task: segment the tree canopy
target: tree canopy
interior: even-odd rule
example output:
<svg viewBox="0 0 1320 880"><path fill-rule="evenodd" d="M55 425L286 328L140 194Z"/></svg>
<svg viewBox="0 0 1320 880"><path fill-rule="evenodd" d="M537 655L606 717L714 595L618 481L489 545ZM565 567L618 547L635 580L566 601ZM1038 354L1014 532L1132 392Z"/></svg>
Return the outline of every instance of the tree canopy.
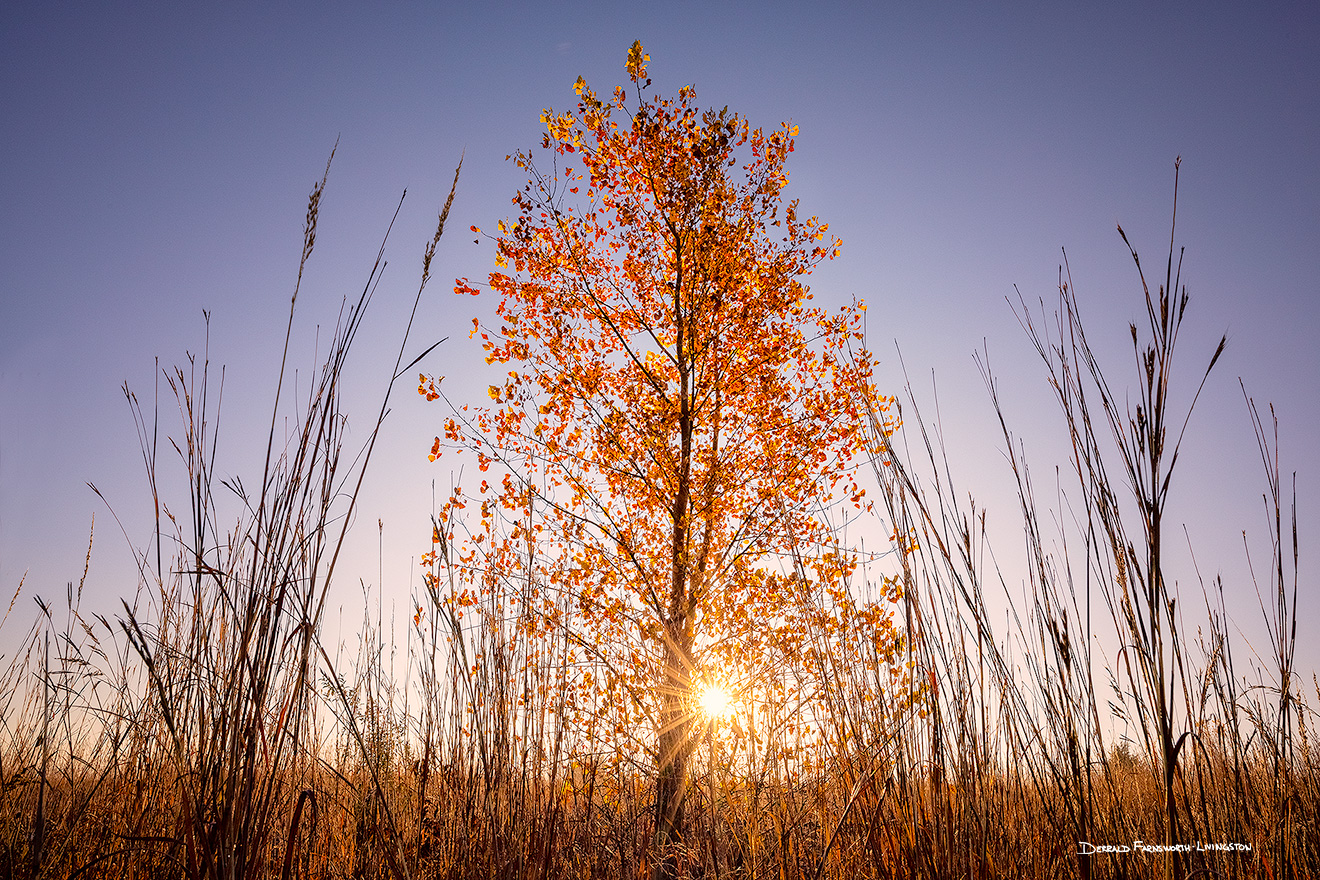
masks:
<svg viewBox="0 0 1320 880"><path fill-rule="evenodd" d="M850 650L893 661L899 642L885 605L854 600L848 588L857 557L841 544L835 511L867 506L856 469L877 451L865 412L891 406L872 384L872 359L864 344L860 302L832 311L814 305L804 278L841 248L825 224L782 199L797 127L787 124L767 132L728 110L700 110L690 85L671 98L648 95L647 57L635 42L626 61L630 84L604 101L579 77L572 111L543 111L542 150L511 155L529 178L513 199L514 217L498 223L489 292L499 297L495 324L473 323L489 363L505 369L484 407L454 407L430 452L433 460L452 448L474 452L481 482L475 493L456 488L440 518L436 539L455 544L451 564L464 570L466 591L504 591L528 631L570 627L583 660L604 672L575 678L582 693L606 691L616 736L627 736L645 719L659 770L657 827L681 836L685 768L693 740L695 686L718 677L738 692L784 693L786 669L818 649L811 634L829 633L839 660ZM464 538L455 532L455 512L472 503L480 514ZM437 379L423 375L418 390L432 400L442 396ZM466 279L458 280L456 294L487 295Z"/></svg>

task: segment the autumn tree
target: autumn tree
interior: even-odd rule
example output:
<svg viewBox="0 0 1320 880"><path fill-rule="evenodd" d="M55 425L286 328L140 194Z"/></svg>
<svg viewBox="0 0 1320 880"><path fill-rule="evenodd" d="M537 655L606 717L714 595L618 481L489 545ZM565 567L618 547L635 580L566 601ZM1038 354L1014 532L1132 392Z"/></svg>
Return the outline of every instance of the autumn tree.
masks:
<svg viewBox="0 0 1320 880"><path fill-rule="evenodd" d="M521 152L512 157L530 178L513 199L515 217L498 224L489 290L499 297L497 323L473 325L491 363L507 368L483 409L454 407L432 449L432 460L453 447L475 452L481 483L477 492L456 490L447 512L477 505L481 519L450 562L478 575L487 588L518 581L528 628L571 627L578 646L607 672L586 684L607 690L623 718L648 718L654 735L657 838L666 852L656 870L672 875L674 845L682 842L688 765L696 741L693 694L699 683L737 668L753 680L802 650L808 615L879 644L891 655L899 644L886 607L849 600L845 586L857 559L839 544L828 512L837 505L866 505L853 468L873 452L861 407L888 408L871 383L871 357L862 344L860 304L833 313L814 306L802 278L841 247L824 224L781 199L797 127L763 131L732 112L698 109L691 86L673 99L649 96L644 50L635 42L626 61L631 90L620 87L603 101L579 77L575 110L543 113L542 160ZM443 397L436 378L422 376L420 391L429 398ZM486 295L462 278L456 293Z"/></svg>

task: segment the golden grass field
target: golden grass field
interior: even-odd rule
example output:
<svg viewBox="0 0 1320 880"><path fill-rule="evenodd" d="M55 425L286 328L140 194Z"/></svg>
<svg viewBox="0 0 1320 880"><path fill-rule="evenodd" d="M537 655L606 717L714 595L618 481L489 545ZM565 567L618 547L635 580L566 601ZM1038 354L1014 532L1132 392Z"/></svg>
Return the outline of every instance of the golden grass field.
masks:
<svg viewBox="0 0 1320 880"><path fill-rule="evenodd" d="M903 426L873 462L878 513L901 539L884 559L858 568L850 587L860 597L882 581L899 586L890 609L901 639L854 664L834 663L831 600L822 597L810 651L733 685L730 703L714 711L687 694L695 719L683 838L662 855L655 842L655 729L623 711L600 670L574 653L579 633L529 627L497 592L467 589L439 537L433 586L418 598L406 645L406 682L387 659L397 638L381 616L365 612L357 657L324 647L321 611L369 456L346 455L337 381L369 295L348 308L288 445L272 443L264 472L223 487L211 469L216 430L204 356L168 375L183 418L170 435L186 466L190 497L158 496L153 418L131 395L159 513L157 544L139 550L142 581L116 615L83 613L81 583L40 612L3 671L0 701L0 877L116 878L642 878L658 874L754 880L1115 877L1300 878L1320 876L1320 761L1314 737L1320 686L1313 672L1292 668L1300 608L1297 540L1270 422L1255 416L1266 495L1277 513L1271 561L1254 585L1212 583L1172 607L1159 550L1164 531L1158 483L1126 476L1168 474L1173 447L1154 453L1140 432L1183 422L1193 398L1166 393L1184 300L1173 277L1133 305L1149 309L1150 374L1135 379L1146 422L1127 421L1123 377L1102 375L1091 357L1069 288L1061 288L1057 325L1046 330L1021 313L1053 384L1075 459L1063 464L1076 493L1068 558L1060 558L1024 461L1012 460L1019 496L970 504L957 488L911 394L902 405ZM996 603L1005 594L978 511L988 503L1020 518L1028 548L1025 596L1006 618ZM1223 592L1244 589L1263 595L1270 649L1256 662L1223 614ZM319 186L309 205L304 262L313 246ZM242 497L241 516L227 521L216 496ZM23 627L23 585L5 626ZM1124 650L1092 655L1092 632ZM426 278L447 205L422 270ZM1008 424L999 437L1016 450Z"/></svg>

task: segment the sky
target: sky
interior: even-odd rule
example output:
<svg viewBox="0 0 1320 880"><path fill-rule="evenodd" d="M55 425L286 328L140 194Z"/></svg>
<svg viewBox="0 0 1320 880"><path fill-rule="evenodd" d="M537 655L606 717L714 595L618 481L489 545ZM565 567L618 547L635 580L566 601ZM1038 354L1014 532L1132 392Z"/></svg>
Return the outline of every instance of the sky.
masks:
<svg viewBox="0 0 1320 880"><path fill-rule="evenodd" d="M115 4L10 2L0 8L0 593L25 586L0 638L4 650L35 612L34 595L58 602L82 574L93 517L96 524L83 606L110 615L137 589L131 551L151 537L150 499L124 382L151 408L158 367L180 364L208 342L212 364L225 366L220 472L255 479L270 413L308 194L338 142L296 317L294 359L305 378L343 297L358 293L402 192L408 191L386 253L389 263L349 368L346 404L360 444L380 402L417 287L422 251L461 155L462 177L408 354L448 337L426 363L456 400L479 402L493 380L466 329L494 309L488 297L456 298L452 278L485 279L493 251L466 232L512 214L510 198L525 179L505 155L540 143L540 110L571 106L579 74L602 95L623 81L627 47L643 42L657 93L694 83L700 104L728 107L769 128L789 119L800 128L788 193L844 240L842 255L810 278L820 303L867 302L868 341L881 357L880 387L900 393L906 376L929 407L935 388L954 474L1003 527L996 549L1010 580L1021 542L1003 446L973 355L987 350L1011 424L1046 484L1065 453L1046 378L1010 304L1018 298L1052 313L1064 248L1091 338L1114 376L1134 377L1127 325L1144 314L1138 277L1115 225L1121 224L1153 276L1168 254L1175 157L1182 156L1177 231L1191 303L1182 333L1179 398L1186 402L1221 335L1229 341L1193 415L1169 506L1206 577L1223 574L1234 618L1251 644L1264 648L1260 612L1243 558L1244 529L1257 554L1268 554L1263 473L1241 389L1277 413L1284 480L1296 470L1304 619L1314 619L1320 413L1320 245L1320 9L1313 4L809 3L341 3ZM349 636L361 619L364 590L405 620L429 536L434 484L442 497L453 475L426 457L444 413L404 383L398 390L371 468L329 626ZM1320 649L1304 639L1298 662L1317 669ZM1179 585L1196 605L1201 593L1186 567ZM175 424L162 396L162 426Z"/></svg>

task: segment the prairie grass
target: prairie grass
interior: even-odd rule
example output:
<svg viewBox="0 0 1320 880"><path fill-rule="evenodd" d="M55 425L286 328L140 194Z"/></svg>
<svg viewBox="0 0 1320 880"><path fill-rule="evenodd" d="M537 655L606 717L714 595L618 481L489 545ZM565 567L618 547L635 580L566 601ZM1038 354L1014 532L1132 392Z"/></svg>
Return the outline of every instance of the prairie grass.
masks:
<svg viewBox="0 0 1320 880"><path fill-rule="evenodd" d="M1202 583L1202 602L1175 594L1167 567L1165 501L1188 475L1170 478L1201 387L1224 347L1222 339L1184 384L1177 332L1188 304L1172 239L1165 278L1152 292L1133 249L1146 321L1129 329L1138 371L1131 386L1104 370L1090 347L1070 278L1063 272L1052 318L1018 305L1027 339L1041 357L1073 456L1064 465L1069 515L1039 504L1029 465L1001 407L994 375L980 362L1018 493L1005 504L1025 535L1025 599L994 560L983 507L962 493L921 401L907 389L900 434L887 438L875 413L877 515L895 550L856 569L853 590L892 593L905 637L862 663L836 663L826 601L803 657L776 681L736 681L733 715L700 724L687 796L690 822L676 862L684 876L741 878L1306 877L1320 876L1320 758L1314 740L1320 681L1294 668L1298 618L1299 540L1273 425L1243 393L1259 445L1274 529L1258 584ZM545 631L516 607L517 577L504 595L470 590L446 536L462 523L434 523L434 567L411 608L404 681L386 660L394 635L382 613L364 615L357 657L331 656L321 641L324 603L390 391L359 454L344 456L346 417L337 394L350 347L379 277L379 256L357 301L345 304L328 356L284 438L276 429L287 409L282 364L262 473L250 484L214 477L220 406L206 354L164 375L181 421L168 443L187 473L187 499L162 498L157 487L158 419L129 391L157 517L156 542L139 554L140 589L113 620L81 611L82 583L70 587L62 609L38 599L38 617L0 677L0 875L16 877L635 878L654 867L654 732L629 726L586 677L611 674L576 651L581 633ZM1241 665L1248 652L1225 613L1225 594L1249 588L1263 596L1271 666ZM324 176L309 198L302 264L311 257ZM917 700L886 691L895 664L907 668ZM1190 853L1103 852L1135 843L1191 847ZM420 297L453 195L452 189L424 258ZM408 333L388 386L403 375ZM222 493L238 512L224 520Z"/></svg>

